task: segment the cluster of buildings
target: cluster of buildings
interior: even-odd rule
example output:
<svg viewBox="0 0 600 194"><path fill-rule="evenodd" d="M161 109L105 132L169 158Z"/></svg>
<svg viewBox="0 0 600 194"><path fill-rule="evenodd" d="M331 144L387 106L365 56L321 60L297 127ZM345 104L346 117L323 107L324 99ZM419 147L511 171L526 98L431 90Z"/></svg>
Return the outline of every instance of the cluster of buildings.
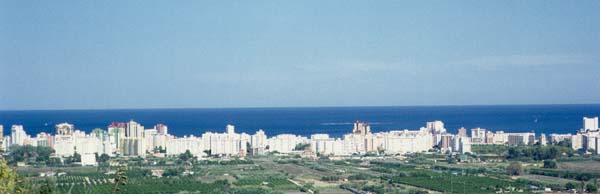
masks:
<svg viewBox="0 0 600 194"><path fill-rule="evenodd" d="M236 133L234 125L227 125L223 133L206 132L199 136L194 135L179 137L174 136L168 133L168 126L160 124L147 128L133 120L125 123L117 122L111 123L106 130L96 129L88 134L75 128L74 124L62 123L55 126L55 135L41 132L34 137L27 134L22 125L12 125L10 136L4 136L0 143L3 150L9 150L11 145L21 145L46 146L54 148L56 157L63 158L71 156L77 153L81 156L81 164L86 165L96 165L96 156L103 154L111 156L139 156L143 157L147 155L168 156L178 155L189 150L192 154L201 158L209 155L214 156L236 156L243 157L249 154L258 155L270 152L289 153L299 152L295 149L299 145L305 145L305 151L315 154L330 156L343 156L360 155L369 153L392 154L400 154L427 151L436 148L443 152L464 153L471 152L471 145L486 144L511 145L529 145L538 143L542 145L552 142L560 142L568 139L572 141L573 149L579 149L590 150L600 154L600 131L597 118L584 118L584 127L574 135L570 134L551 134L549 142L544 134L537 137L535 133L506 133L502 131L495 132L481 128L471 129L470 137L466 128L460 128L457 134L448 133L442 121L427 122L425 126L417 130L395 130L373 133L369 124L359 121L355 122L351 133L346 134L339 138L331 137L327 134L314 134L308 137L291 134L282 134L269 137L260 129L253 134ZM0 124L0 138L4 127Z"/></svg>
<svg viewBox="0 0 600 194"><path fill-rule="evenodd" d="M598 117L588 118L584 117L583 122L583 128L579 130L576 134L571 136L572 148L576 150L583 150L597 154L600 154L600 129L598 125L599 120Z"/></svg>

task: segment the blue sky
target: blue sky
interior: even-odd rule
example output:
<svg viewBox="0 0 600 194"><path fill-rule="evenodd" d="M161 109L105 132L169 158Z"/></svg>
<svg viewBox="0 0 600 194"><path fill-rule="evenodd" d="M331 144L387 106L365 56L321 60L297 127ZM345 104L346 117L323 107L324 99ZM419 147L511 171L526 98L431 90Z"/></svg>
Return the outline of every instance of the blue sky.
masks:
<svg viewBox="0 0 600 194"><path fill-rule="evenodd" d="M130 108L232 107L327 106L443 105L496 104L543 104L600 103L600 1L430 1L190 1L2 1L0 6L0 109L77 109Z"/></svg>

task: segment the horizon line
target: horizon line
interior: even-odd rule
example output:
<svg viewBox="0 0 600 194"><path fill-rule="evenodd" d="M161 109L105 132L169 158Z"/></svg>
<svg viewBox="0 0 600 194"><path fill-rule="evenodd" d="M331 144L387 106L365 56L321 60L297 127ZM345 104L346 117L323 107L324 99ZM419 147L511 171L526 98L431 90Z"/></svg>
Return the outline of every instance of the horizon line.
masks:
<svg viewBox="0 0 600 194"><path fill-rule="evenodd" d="M368 108L401 107L458 107L463 106L467 107L488 106L554 106L575 105L579 106L584 105L600 105L600 103L568 103L546 104L545 103L535 104L515 103L517 104L452 104L430 105L423 105L425 104L417 105L360 105L352 106L353 105L346 106L301 106L266 106L262 107L258 106L222 107L160 107L136 108L132 107L126 108L78 108L56 109L51 108L45 109L8 109L4 110L0 109L0 112L15 111L82 111L105 110L163 110L186 109L281 109L304 108Z"/></svg>

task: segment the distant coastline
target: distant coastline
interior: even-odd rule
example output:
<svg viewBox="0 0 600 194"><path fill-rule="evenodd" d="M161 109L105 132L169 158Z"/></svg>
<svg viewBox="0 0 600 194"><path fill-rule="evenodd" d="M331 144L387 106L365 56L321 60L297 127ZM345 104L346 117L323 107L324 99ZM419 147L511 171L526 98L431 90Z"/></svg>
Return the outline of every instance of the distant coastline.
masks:
<svg viewBox="0 0 600 194"><path fill-rule="evenodd" d="M74 123L76 128L88 132L96 128L104 128L112 122L125 122L132 119L150 125L161 123L169 125L172 133L178 136L193 134L199 135L207 131L215 131L222 130L222 126L231 123L236 125L238 131L250 133L262 128L269 135L274 135L290 133L306 136L317 133L327 133L334 137L338 137L347 132L350 123L359 119L373 124L373 132L403 129L418 129L425 122L433 120L440 120L444 121L449 132L455 133L459 127L474 128L479 127L495 130L503 130L509 132L529 132L533 130L537 133L573 133L580 124L581 117L600 115L600 104L577 105L506 105L432 106L341 107L257 108L197 108L175 109L141 109L97 110L38 110L0 111L0 124L7 126L14 124L23 125L30 133L53 132L55 124L65 122ZM323 123L338 123L337 125L323 125ZM10 133L5 126L5 134ZM348 123L344 125L339 123Z"/></svg>

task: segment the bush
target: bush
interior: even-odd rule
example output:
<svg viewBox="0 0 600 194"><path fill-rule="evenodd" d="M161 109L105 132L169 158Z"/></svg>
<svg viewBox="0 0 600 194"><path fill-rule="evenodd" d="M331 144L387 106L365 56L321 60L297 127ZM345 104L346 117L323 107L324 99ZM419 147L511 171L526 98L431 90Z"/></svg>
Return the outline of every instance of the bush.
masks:
<svg viewBox="0 0 600 194"><path fill-rule="evenodd" d="M543 168L548 168L553 169L557 168L557 163L555 161L551 160L544 160L544 163Z"/></svg>
<svg viewBox="0 0 600 194"><path fill-rule="evenodd" d="M366 180L370 177L368 175L361 173L359 174L352 175L348 177L348 180Z"/></svg>
<svg viewBox="0 0 600 194"><path fill-rule="evenodd" d="M598 189L595 185L591 184L587 184L585 188L586 191L592 193L597 191Z"/></svg>
<svg viewBox="0 0 600 194"><path fill-rule="evenodd" d="M384 187L380 185L365 185L367 186L363 186L362 189L363 191L372 192L377 194L381 194L385 193Z"/></svg>
<svg viewBox="0 0 600 194"><path fill-rule="evenodd" d="M517 176L522 174L523 170L523 168L520 162L511 162L507 168L506 169L508 175L513 176Z"/></svg>
<svg viewBox="0 0 600 194"><path fill-rule="evenodd" d="M560 158L561 154L564 153L571 155L573 154L573 150L569 147L558 146L556 145L541 146L527 146L513 147L509 148L506 157L507 159L518 160L537 160L535 161L544 160L551 160Z"/></svg>
<svg viewBox="0 0 600 194"><path fill-rule="evenodd" d="M321 181L333 182L341 180L340 179L340 177L338 176L325 176L321 178Z"/></svg>

